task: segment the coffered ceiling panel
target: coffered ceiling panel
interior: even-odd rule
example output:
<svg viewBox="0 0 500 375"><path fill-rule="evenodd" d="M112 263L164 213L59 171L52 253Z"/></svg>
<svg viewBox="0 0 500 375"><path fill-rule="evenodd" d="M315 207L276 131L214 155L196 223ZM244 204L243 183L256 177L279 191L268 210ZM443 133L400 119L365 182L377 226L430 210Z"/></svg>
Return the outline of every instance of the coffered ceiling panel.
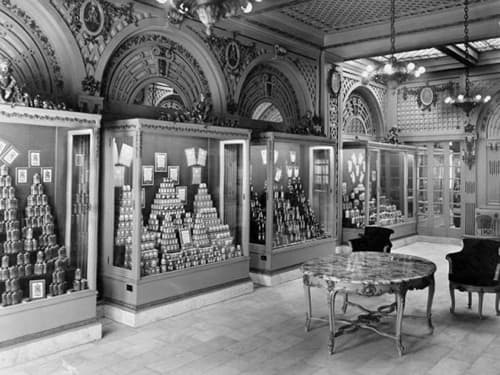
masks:
<svg viewBox="0 0 500 375"><path fill-rule="evenodd" d="M311 0L292 5L287 7L283 7L279 12L292 18L297 21L316 28L321 31L327 33L335 31L341 31L389 21L390 15L390 0L375 0L371 1L361 0ZM464 2L453 0L422 0L418 1L408 0L396 0L396 18L415 16L421 16L457 7L462 8ZM470 0L470 4L477 3L485 0Z"/></svg>

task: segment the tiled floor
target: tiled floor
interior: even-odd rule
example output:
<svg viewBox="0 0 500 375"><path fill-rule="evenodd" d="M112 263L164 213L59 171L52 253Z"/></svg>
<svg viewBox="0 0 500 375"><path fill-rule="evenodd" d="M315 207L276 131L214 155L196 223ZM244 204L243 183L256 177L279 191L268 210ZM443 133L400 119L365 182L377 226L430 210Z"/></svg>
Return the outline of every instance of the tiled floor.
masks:
<svg viewBox="0 0 500 375"><path fill-rule="evenodd" d="M304 303L301 279L269 288L258 288L252 294L139 328L130 328L108 320L104 321L104 336L101 341L65 351L23 366L0 371L1 375L95 375L199 374L208 375L243 374L303 374L326 375L330 374L369 375L408 375L412 374L445 375L471 374L500 375L500 317L495 316L493 295L486 295L484 303L485 320L479 321L475 310L466 310L466 293L457 294L457 315L453 316L449 313L449 298L447 278L448 267L443 255L460 247L452 245L434 244L420 242L397 249L394 252L414 254L433 260L438 266L436 277L436 292L433 309L434 335L426 335L427 327L424 320L407 318L404 330L414 336L406 336L404 340L408 352L402 358L398 357L394 342L364 329L337 339L337 353L330 357L327 350L328 327L316 321L311 332L304 332ZM407 297L406 314L424 314L427 291L410 291ZM326 297L318 290L313 290L313 306L319 315L326 315ZM366 298L361 302L371 305L385 300L393 302L390 296ZM473 309L478 306L474 296Z"/></svg>

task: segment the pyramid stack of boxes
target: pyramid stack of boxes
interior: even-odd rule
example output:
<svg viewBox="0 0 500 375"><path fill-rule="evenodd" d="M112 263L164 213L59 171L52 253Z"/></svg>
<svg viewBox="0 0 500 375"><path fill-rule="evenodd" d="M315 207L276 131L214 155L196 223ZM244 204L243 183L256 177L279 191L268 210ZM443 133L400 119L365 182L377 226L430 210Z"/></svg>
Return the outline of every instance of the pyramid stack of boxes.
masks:
<svg viewBox="0 0 500 375"><path fill-rule="evenodd" d="M146 250L141 243L141 275L147 275L178 270L226 260L233 257L242 256L241 246L233 244L233 238L230 233L229 226L221 223L205 183L199 184L198 190L194 197L193 208L193 214L185 211L184 205L176 192L175 183L168 178L164 178L160 185L153 201L147 227L143 232L143 238L145 234L151 238L156 238L156 244L152 249L150 244ZM182 235L188 233L187 237Z"/></svg>
<svg viewBox="0 0 500 375"><path fill-rule="evenodd" d="M34 174L30 192L26 200L24 227L20 229L20 217L18 201L15 195L15 188L7 166L1 165L0 170L0 252L1 259L0 278L0 287L3 306L16 304L21 302L23 298L29 296L28 290L22 290L22 285L29 285L23 281L34 279L47 279L50 283L48 292L52 295L58 295L66 293L69 288L67 283L69 262L65 248L58 245L55 231L54 218L39 174ZM77 269L75 273L80 277L78 290L87 288L87 281L81 277L81 271Z"/></svg>

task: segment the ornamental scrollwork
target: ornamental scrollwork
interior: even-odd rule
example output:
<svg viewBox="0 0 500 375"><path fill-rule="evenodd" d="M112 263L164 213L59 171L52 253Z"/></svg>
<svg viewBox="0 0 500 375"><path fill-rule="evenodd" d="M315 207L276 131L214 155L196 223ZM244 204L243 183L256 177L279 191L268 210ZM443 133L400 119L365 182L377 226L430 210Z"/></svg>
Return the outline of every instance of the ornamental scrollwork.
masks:
<svg viewBox="0 0 500 375"><path fill-rule="evenodd" d="M71 20L69 25L72 31L77 34L82 33L85 40L92 41L101 35L107 42L111 37L111 32L113 25L117 19L122 19L128 24L137 24L137 19L134 13L132 2L118 6L105 0L64 0L64 4L66 8L70 9L70 14Z"/></svg>
<svg viewBox="0 0 500 375"><path fill-rule="evenodd" d="M458 85L457 83L451 82L447 82L449 83L438 85L431 85L427 82L425 86L410 88L406 86L402 88L398 89L398 94L401 92L403 100L408 100L409 96L414 96L418 107L423 111L431 111L431 107L434 106L435 107L438 100L438 93L447 92L453 92Z"/></svg>

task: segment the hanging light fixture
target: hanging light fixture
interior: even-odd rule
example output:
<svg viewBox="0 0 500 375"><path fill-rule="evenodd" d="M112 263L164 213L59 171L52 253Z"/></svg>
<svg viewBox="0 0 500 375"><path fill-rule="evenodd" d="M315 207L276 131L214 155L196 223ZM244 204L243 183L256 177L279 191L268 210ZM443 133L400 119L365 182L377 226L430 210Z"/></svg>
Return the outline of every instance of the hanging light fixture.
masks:
<svg viewBox="0 0 500 375"><path fill-rule="evenodd" d="M368 82L372 80L387 84L389 88L395 88L409 79L413 77L418 77L425 73L425 67L421 66L417 67L413 62L406 63L398 61L395 55L396 51L395 50L395 0L391 0L390 17L390 38L391 48L390 53L391 55L386 63L382 66L376 67L372 65L368 65L362 75L364 81Z"/></svg>
<svg viewBox="0 0 500 375"><path fill-rule="evenodd" d="M466 63L465 68L465 93L460 93L455 97L449 96L445 98L445 104L452 104L462 109L466 114L468 118L471 111L477 106L483 103L486 103L492 98L488 95L483 97L481 94L474 95L470 93L470 78L469 67ZM464 0L464 46L465 60L467 61L469 57L469 40L468 17L468 0Z"/></svg>
<svg viewBox="0 0 500 375"><path fill-rule="evenodd" d="M205 26L207 35L211 35L211 29L220 19L233 17L239 13L250 13L253 9L253 4L263 0L155 0L159 3L163 5L167 8L169 22L176 24L182 23L185 18L199 19L201 23Z"/></svg>

